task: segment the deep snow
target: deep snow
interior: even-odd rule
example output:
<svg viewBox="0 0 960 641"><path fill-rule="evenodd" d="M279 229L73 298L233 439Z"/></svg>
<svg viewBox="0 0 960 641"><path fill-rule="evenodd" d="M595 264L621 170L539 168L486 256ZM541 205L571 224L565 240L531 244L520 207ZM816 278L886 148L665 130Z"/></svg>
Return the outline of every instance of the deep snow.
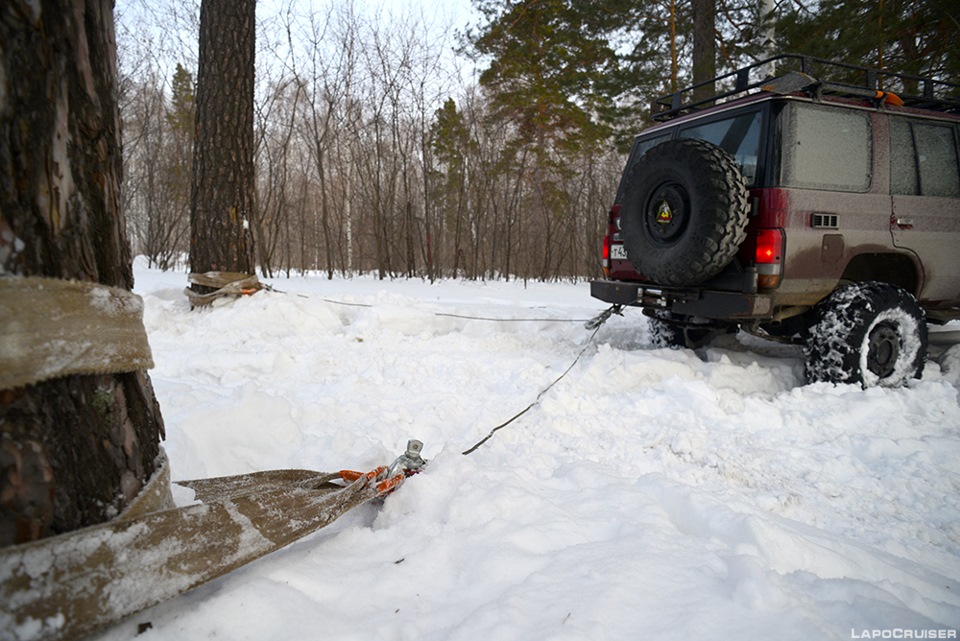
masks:
<svg viewBox="0 0 960 641"><path fill-rule="evenodd" d="M604 308L582 284L441 282L307 277L271 281L277 289L191 312L182 291L186 275L148 270L138 258L136 277L156 366L151 375L165 420L174 480L279 468L366 469L393 461L411 437L424 441L428 467L380 504L366 504L319 532L222 579L138 615L103 634L102 639L132 639L141 623L153 624L137 639L434 640L840 639L933 634L955 639L960 622L960 347L927 366L923 380L897 390L804 384L800 350L746 338L701 351L651 349L646 320L635 310L614 318L591 339L581 322ZM468 457L460 453L533 401L587 347L578 364L529 411ZM456 316L480 316L508 321L473 320Z"/></svg>

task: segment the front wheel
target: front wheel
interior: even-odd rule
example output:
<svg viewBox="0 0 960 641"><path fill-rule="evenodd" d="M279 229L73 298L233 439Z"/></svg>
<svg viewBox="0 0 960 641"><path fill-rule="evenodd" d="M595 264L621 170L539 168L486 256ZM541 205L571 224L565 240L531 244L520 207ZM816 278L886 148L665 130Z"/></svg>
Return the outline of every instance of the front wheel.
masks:
<svg viewBox="0 0 960 641"><path fill-rule="evenodd" d="M809 382L858 383L865 387L897 387L922 375L927 348L927 329L924 312L915 298L903 289L886 283L868 282L848 285L836 290L815 308L813 319L806 332L804 349L807 378Z"/></svg>

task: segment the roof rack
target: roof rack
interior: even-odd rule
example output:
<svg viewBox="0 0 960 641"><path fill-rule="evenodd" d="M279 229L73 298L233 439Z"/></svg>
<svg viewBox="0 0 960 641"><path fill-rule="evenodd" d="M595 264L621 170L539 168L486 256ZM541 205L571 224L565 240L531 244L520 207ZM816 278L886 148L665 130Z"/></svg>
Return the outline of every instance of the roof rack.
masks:
<svg viewBox="0 0 960 641"><path fill-rule="evenodd" d="M742 95L754 89L764 88L774 80L769 74L771 69L799 72L810 82L796 84L796 73L790 91L803 91L818 96L826 94L846 97L882 100L890 91L906 106L950 113L960 113L960 85L930 78L881 70L798 54L784 53L752 64L737 70L657 98L652 103L653 120L661 121L668 120L682 114L712 106L721 100ZM695 97L695 90L710 86L712 94L709 98ZM717 92L715 88L718 84L729 86ZM831 82L818 79L830 76Z"/></svg>

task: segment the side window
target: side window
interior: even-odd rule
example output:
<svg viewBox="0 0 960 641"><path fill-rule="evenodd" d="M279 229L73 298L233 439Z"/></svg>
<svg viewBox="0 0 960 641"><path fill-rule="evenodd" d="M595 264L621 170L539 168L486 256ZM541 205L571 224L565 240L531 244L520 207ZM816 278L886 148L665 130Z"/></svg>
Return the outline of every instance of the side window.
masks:
<svg viewBox="0 0 960 641"><path fill-rule="evenodd" d="M894 194L914 195L919 194L919 184L912 128L910 122L901 118L890 118L891 167L891 189Z"/></svg>
<svg viewBox="0 0 960 641"><path fill-rule="evenodd" d="M670 132L656 137L643 140L638 140L635 144L631 156L631 166L637 163L643 155L652 148L670 139L671 135Z"/></svg>
<svg viewBox="0 0 960 641"><path fill-rule="evenodd" d="M921 196L960 197L960 172L958 172L958 162L956 144L952 127L927 124L912 123L916 148L916 155Z"/></svg>
<svg viewBox="0 0 960 641"><path fill-rule="evenodd" d="M960 167L954 130L952 126L907 121L901 118L891 119L891 173L893 193L898 194L960 198Z"/></svg>
<svg viewBox="0 0 960 641"><path fill-rule="evenodd" d="M782 184L802 188L856 192L866 192L871 183L872 151L872 131L868 114L861 112L801 104L795 104L785 112L786 118L782 133Z"/></svg>
<svg viewBox="0 0 960 641"><path fill-rule="evenodd" d="M757 171L761 121L761 111L755 111L734 117L702 124L697 124L679 130L679 137L701 139L717 145L732 155L736 160L749 185L755 185Z"/></svg>

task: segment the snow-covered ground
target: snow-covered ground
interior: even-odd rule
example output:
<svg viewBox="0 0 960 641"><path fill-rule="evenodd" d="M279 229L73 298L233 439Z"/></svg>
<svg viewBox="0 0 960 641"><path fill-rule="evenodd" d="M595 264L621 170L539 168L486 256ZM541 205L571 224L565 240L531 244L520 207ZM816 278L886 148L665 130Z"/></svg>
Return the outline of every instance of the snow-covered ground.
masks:
<svg viewBox="0 0 960 641"><path fill-rule="evenodd" d="M603 309L585 284L534 284L303 278L273 280L277 289L191 313L182 292L186 275L148 270L138 261L135 274L156 363L151 375L163 412L174 480L278 468L367 469L393 461L411 437L424 441L428 467L380 504L367 503L317 533L226 577L138 615L101 636L129 640L146 621L153 625L137 639L413 640L730 640L892 638L956 638L960 617L960 347L927 366L923 380L899 390L804 384L799 351L748 339L701 351L651 349L646 321L636 310L614 318L591 339L581 322ZM530 403L584 351L579 363L531 410L467 457L461 453Z"/></svg>

